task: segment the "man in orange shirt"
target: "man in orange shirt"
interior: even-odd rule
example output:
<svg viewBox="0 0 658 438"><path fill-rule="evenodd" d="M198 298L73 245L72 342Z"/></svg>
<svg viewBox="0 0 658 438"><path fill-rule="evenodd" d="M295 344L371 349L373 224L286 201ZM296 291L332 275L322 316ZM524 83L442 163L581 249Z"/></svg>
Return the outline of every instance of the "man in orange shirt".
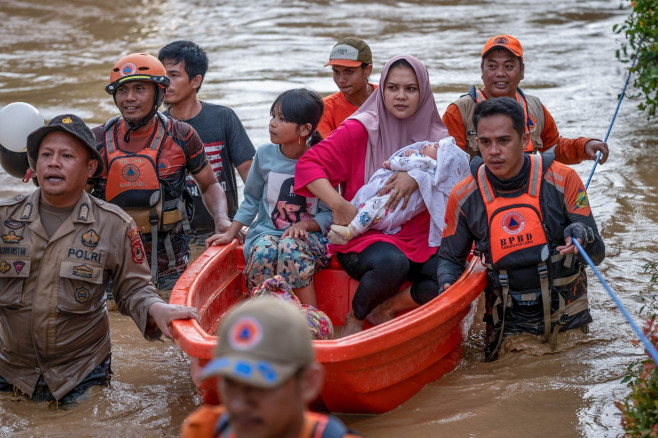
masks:
<svg viewBox="0 0 658 438"><path fill-rule="evenodd" d="M373 92L377 85L368 82L368 78L372 71L372 55L369 46L361 39L354 37L347 37L337 43L332 49L329 61L325 66L332 66L334 80L340 91L324 98L325 109L321 120L317 128L323 138L327 138L343 121L354 113L367 99Z"/></svg>
<svg viewBox="0 0 658 438"><path fill-rule="evenodd" d="M600 140L581 137L574 139L561 138L552 116L537 97L525 94L518 86L524 75L524 68L522 46L517 39L509 35L497 35L488 40L482 52L482 61L481 66L484 89L477 89L473 85L468 93L448 106L442 120L458 145L473 157L480 155L476 139L476 135L472 120L475 105L490 98L503 97L513 98L523 106L526 120L526 131L531 139L526 152L538 151L543 152L555 146L556 160L565 164L576 164L587 159L595 159L598 151L602 153L600 164L604 163L608 156L608 145Z"/></svg>

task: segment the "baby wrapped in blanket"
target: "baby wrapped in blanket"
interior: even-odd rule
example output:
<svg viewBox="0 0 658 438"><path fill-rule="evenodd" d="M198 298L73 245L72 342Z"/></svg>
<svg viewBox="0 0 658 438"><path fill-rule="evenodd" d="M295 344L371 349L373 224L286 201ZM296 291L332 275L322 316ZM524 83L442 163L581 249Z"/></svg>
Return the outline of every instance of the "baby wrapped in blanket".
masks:
<svg viewBox="0 0 658 438"><path fill-rule="evenodd" d="M428 243L431 247L439 247L444 223L445 210L450 192L455 185L469 174L469 156L457 146L453 137L446 137L438 142L422 141L402 148L395 152L356 194L351 203L359 210L356 216L348 226L332 225L328 237L333 244L343 245L353 238L362 234L371 228L390 234L398 233L402 224L427 208L431 216L431 222ZM390 196L390 192L380 196L376 196L393 173L404 170L418 183L419 189L412 194L406 208L402 211L400 202L394 211L385 210L385 206Z"/></svg>

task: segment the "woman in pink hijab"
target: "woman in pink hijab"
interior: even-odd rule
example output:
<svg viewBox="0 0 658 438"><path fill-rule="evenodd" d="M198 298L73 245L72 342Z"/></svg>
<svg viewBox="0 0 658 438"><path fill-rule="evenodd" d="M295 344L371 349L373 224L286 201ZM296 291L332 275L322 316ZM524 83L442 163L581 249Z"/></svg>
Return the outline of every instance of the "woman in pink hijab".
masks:
<svg viewBox="0 0 658 438"><path fill-rule="evenodd" d="M349 201L393 153L402 147L420 141L437 141L449 135L436 108L426 67L416 58L410 55L400 55L389 60L383 69L379 86L362 106L327 138L306 152L296 164L295 191L302 196L316 196L332 208L334 224L347 225L356 216L357 210ZM397 234L385 234L376 230L370 230L341 246L333 245L330 249L348 274L359 281L343 330L342 337L362 330L365 318L376 324L392 318L395 311L426 303L438 295L439 287L436 277L437 267L437 248L428 246L430 218L428 211L424 211L405 223ZM380 193L393 192L387 207L393 211L400 202L404 208L410 196L419 186L405 171L392 176ZM410 281L412 286L397 294L405 281ZM342 188L342 196L334 189L336 185Z"/></svg>

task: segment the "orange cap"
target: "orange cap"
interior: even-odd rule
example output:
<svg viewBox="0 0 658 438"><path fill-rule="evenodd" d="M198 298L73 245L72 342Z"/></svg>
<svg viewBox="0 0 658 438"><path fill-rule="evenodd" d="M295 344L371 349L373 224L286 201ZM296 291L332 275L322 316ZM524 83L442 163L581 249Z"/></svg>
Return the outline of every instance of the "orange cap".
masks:
<svg viewBox="0 0 658 438"><path fill-rule="evenodd" d="M496 35L488 40L483 49L482 54L483 59L490 50L500 48L505 49L509 51L516 56L520 58L523 63L523 53L521 43L515 38L509 35Z"/></svg>

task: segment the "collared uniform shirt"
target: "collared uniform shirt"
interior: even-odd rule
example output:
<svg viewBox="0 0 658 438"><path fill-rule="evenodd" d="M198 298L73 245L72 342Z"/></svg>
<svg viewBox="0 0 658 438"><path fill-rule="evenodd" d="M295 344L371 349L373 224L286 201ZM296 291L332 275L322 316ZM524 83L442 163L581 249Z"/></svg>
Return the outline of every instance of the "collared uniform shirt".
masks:
<svg viewBox="0 0 658 438"><path fill-rule="evenodd" d="M148 310L151 304L162 301L150 280L150 271L138 230L131 218L118 207L83 193L71 214L49 239L39 216L40 188L27 197L21 195L9 200L0 201L0 356L0 375L25 393L31 395L39 377L43 375L54 397L58 400L71 390L111 352L111 344L105 290L110 278L118 309L123 314L131 316L146 339L158 339L161 334L157 329L147 332Z"/></svg>

